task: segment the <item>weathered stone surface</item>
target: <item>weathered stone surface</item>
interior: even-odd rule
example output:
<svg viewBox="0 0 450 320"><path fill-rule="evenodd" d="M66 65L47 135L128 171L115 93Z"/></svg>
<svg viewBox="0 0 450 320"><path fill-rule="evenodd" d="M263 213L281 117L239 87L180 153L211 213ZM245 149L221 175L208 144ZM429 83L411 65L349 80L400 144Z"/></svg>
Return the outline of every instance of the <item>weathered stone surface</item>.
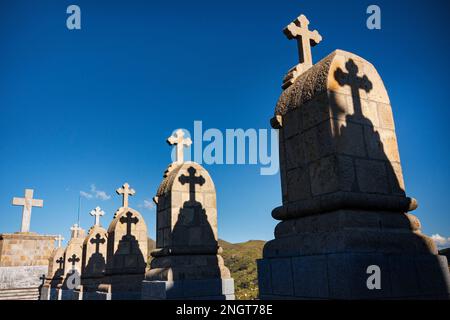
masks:
<svg viewBox="0 0 450 320"><path fill-rule="evenodd" d="M89 231L88 236L84 239L83 246L82 273L82 278L96 277L100 277L104 274L106 265L107 247L107 231L103 228L96 224Z"/></svg>
<svg viewBox="0 0 450 320"><path fill-rule="evenodd" d="M4 267L0 267L0 290L10 289L33 288L33 287L37 288L41 285L43 281L42 276L48 273L48 265L40 266L24 266Z"/></svg>
<svg viewBox="0 0 450 320"><path fill-rule="evenodd" d="M286 258L274 258L259 260L258 265L259 276L269 277L278 287L277 291L267 282L261 282L262 288L259 295L263 299L399 299L449 299L448 288L450 280L442 274L442 267L443 259L432 255L414 255L370 253L363 254L359 253L331 253L331 254L312 256L294 256ZM369 289L367 285L368 274L367 270L369 266L378 266L380 270L380 282L381 286L380 290ZM292 285L295 293L287 295ZM422 269L417 268L417 263L422 264ZM286 279L293 281L288 284ZM431 278L436 280L430 282Z"/></svg>
<svg viewBox="0 0 450 320"><path fill-rule="evenodd" d="M214 184L208 172L199 164L192 162L177 162L170 165L158 190L154 200L157 205L157 230L156 249L152 253L151 269L147 271L142 291L143 299L169 299L180 298L195 299L199 298L210 299L234 299L234 287L229 271L220 255L221 250L218 245L216 194ZM223 291L222 284L228 284L229 291Z"/></svg>
<svg viewBox="0 0 450 320"><path fill-rule="evenodd" d="M46 266L54 248L54 236L46 235L40 235L28 232L26 233L0 234L0 267L27 266Z"/></svg>
<svg viewBox="0 0 450 320"><path fill-rule="evenodd" d="M419 220L408 212L417 208L417 201L406 196L392 113L388 95L380 76L370 63L351 53L338 50L310 68L293 68L285 79L284 91L279 100L271 124L280 131L280 163L283 205L273 210L272 216L280 221L275 230L275 239L266 243L262 259L258 261L258 279L261 299L399 299L450 298L450 275L445 257L439 256L435 245L431 239L421 233ZM369 266L380 267L381 289L371 290L367 285Z"/></svg>
<svg viewBox="0 0 450 320"><path fill-rule="evenodd" d="M115 212L113 220L109 226L107 233L106 274L110 275L117 274L131 274L135 273L142 274L145 272L147 253L147 227L144 219L139 212L129 207L121 207Z"/></svg>
<svg viewBox="0 0 450 320"><path fill-rule="evenodd" d="M414 209L415 205L403 205L416 201L405 196L403 179L391 107L387 93L382 80L373 66L362 58L347 52L337 50L308 70L299 75L292 85L283 92L277 104L275 115L281 119L280 150L280 158L284 160L281 165L283 192L283 206L309 207L309 212L296 212L296 216L323 212L324 208L317 207L313 209L309 204L315 201L323 203L335 192L335 198L341 197L341 192L348 192L353 194L346 197L346 206L362 209L371 209L375 201L380 203L375 207L382 207L387 197L391 197L389 203L398 205L388 206L384 209L398 212ZM293 179L290 173L300 176L299 171L309 171L309 185L311 193L305 197L304 191L309 189L304 179ZM364 201L365 197L371 197L369 202ZM373 197L374 193L385 197ZM278 218L288 218L282 215Z"/></svg>

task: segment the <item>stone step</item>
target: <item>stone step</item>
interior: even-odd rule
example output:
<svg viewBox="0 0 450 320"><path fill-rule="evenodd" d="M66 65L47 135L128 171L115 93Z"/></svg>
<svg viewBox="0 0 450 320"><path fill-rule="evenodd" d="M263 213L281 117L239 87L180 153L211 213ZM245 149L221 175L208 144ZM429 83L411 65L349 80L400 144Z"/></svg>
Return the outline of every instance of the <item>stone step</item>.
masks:
<svg viewBox="0 0 450 320"><path fill-rule="evenodd" d="M39 289L37 288L26 288L22 289L16 289L0 290L0 300L38 300L39 298Z"/></svg>

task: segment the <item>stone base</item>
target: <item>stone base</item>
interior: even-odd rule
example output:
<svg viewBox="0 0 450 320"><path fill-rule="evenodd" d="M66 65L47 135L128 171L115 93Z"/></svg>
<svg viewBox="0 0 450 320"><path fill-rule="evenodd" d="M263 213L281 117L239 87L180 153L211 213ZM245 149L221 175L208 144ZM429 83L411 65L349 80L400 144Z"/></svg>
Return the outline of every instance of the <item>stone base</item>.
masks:
<svg viewBox="0 0 450 320"><path fill-rule="evenodd" d="M93 292L84 292L83 295L83 300L111 300L111 293L108 293L97 291Z"/></svg>
<svg viewBox="0 0 450 320"><path fill-rule="evenodd" d="M49 266L18 266L16 267L0 267L0 300L6 299L9 300L39 300L39 290L43 283L43 279L42 276L46 274Z"/></svg>
<svg viewBox="0 0 450 320"><path fill-rule="evenodd" d="M109 275L104 278L104 282L98 286L98 289L90 292L89 296L94 300L140 300L141 298L142 282L144 278L145 274L125 274L121 275Z"/></svg>
<svg viewBox="0 0 450 320"><path fill-rule="evenodd" d="M265 258L257 261L260 299L450 299L450 278L446 257L431 254L425 255L407 255L376 253L339 253L335 254L328 254L304 256ZM368 290L367 281L372 273L367 274L367 268L372 265L379 266L381 273L381 289Z"/></svg>
<svg viewBox="0 0 450 320"><path fill-rule="evenodd" d="M83 291L78 290L74 289L58 289L57 296L57 300L83 300Z"/></svg>
<svg viewBox="0 0 450 320"><path fill-rule="evenodd" d="M25 233L17 232L19 233L8 234L4 233L0 235L0 267L36 266L48 265L48 262L54 248L54 236L46 235L41 235L30 232Z"/></svg>
<svg viewBox="0 0 450 320"><path fill-rule="evenodd" d="M143 281L142 286L142 299L145 300L212 300L234 300L234 280L230 278L228 279L215 279L193 280L163 281Z"/></svg>

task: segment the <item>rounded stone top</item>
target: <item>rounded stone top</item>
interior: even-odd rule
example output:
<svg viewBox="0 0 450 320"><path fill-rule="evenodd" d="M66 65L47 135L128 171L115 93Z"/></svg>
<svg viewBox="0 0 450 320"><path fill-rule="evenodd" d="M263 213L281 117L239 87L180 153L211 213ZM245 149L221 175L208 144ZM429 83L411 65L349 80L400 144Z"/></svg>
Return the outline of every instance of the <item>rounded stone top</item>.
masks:
<svg viewBox="0 0 450 320"><path fill-rule="evenodd" d="M85 237L83 245L88 245L90 240L93 238L95 238L97 234L105 235L107 234L107 230L101 226L95 225L90 228L87 236Z"/></svg>
<svg viewBox="0 0 450 320"><path fill-rule="evenodd" d="M341 50L336 50L328 56L297 77L292 85L283 91L277 103L275 111L275 115L283 115L323 94L332 92L352 95L352 90L358 89L361 95L361 99L365 99L386 104L391 104L388 95L382 80L375 68L372 64L357 55Z"/></svg>
<svg viewBox="0 0 450 320"><path fill-rule="evenodd" d="M193 192L190 188L195 187L196 192L215 192L215 186L207 170L198 163L189 161L180 164L176 163L171 163L165 173L164 178L159 187L156 195L156 199L173 191Z"/></svg>
<svg viewBox="0 0 450 320"><path fill-rule="evenodd" d="M139 229L146 232L147 228L145 221L142 215L136 210L129 207L121 207L115 212L114 217L107 230L108 234L116 232L120 232L123 233L126 228L126 223L124 219L130 218L131 219L138 219L134 221L131 223L135 224L139 222ZM127 213L131 213L130 217L127 216Z"/></svg>

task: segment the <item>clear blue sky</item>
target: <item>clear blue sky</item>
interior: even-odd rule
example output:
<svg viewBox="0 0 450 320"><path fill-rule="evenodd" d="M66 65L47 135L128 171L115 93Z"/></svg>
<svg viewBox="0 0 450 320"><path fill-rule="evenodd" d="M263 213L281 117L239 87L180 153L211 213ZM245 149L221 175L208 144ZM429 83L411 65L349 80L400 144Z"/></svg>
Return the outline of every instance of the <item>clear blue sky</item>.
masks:
<svg viewBox="0 0 450 320"><path fill-rule="evenodd" d="M152 237L155 238L155 210L143 208L144 200L152 199L170 160L170 148L164 141L179 126L192 131L194 120L203 120L203 128L268 128L284 75L297 61L296 43L286 39L281 30L302 12L310 19L312 28L320 30L324 41L312 51L316 62L337 48L353 52L372 62L382 76L392 101L407 192L418 199L420 207L415 213L421 219L424 233L450 236L450 219L448 210L450 171L448 78L450 47L448 31L448 1L304 1L278 0L176 1L0 0L0 228L0 232L15 232L20 228L21 208L11 206L12 196L22 196L24 188L34 188L36 197L44 200L44 209L33 209L31 229L40 233L68 235L70 226L76 221L79 191L90 192L91 183L112 197L108 200L82 198L81 225L87 229L94 220L87 213L98 204L106 211L102 224L107 225L121 202L113 191L127 180L138 193L129 202L144 215ZM215 182L218 194L219 236L233 243L250 239L272 239L275 223L270 211L281 203L279 176L260 176L258 166L224 166L207 166ZM367 5L377 3L382 8L382 31L370 31L365 26ZM69 31L66 27L66 7L71 4L80 5L82 12L82 31Z"/></svg>

